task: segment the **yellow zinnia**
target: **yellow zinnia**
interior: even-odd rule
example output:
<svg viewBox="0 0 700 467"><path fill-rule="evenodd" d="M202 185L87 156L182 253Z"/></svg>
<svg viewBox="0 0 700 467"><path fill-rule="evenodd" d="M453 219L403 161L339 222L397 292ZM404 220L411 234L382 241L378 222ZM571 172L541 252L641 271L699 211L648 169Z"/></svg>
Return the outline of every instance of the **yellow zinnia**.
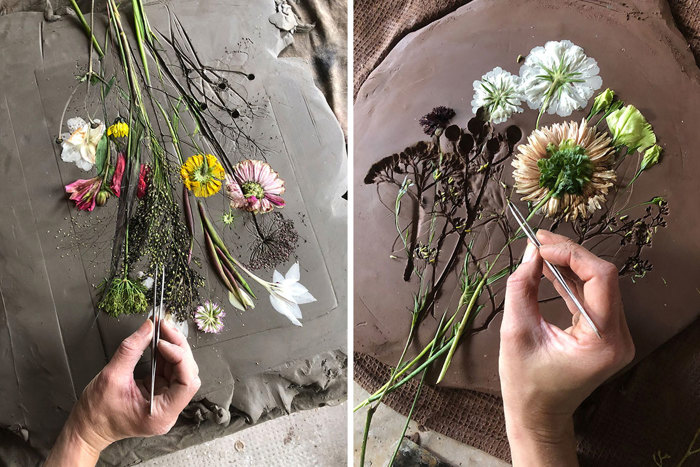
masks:
<svg viewBox="0 0 700 467"><path fill-rule="evenodd" d="M117 138L122 138L127 136L129 132L129 127L127 123L123 122L117 122L109 127L107 131L107 135Z"/></svg>
<svg viewBox="0 0 700 467"><path fill-rule="evenodd" d="M217 193L220 189L222 184L221 180L226 176L223 168L215 156L209 154L205 155L199 154L190 157L181 167L180 172L181 177L187 189L191 191L197 197L207 197Z"/></svg>

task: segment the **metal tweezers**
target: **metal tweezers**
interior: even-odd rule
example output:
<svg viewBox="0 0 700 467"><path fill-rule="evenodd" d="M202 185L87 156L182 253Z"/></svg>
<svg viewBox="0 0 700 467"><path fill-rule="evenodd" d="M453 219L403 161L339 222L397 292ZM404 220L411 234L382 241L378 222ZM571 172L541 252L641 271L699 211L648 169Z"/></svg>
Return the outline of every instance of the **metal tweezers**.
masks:
<svg viewBox="0 0 700 467"><path fill-rule="evenodd" d="M585 319L599 338L603 339L596 326L580 302L571 289L558 268L546 260L544 262L565 291L580 313ZM521 228L524 232L529 240L536 246L539 251L541 245L534 232L529 225L527 221L510 200L507 200L508 207Z"/></svg>
<svg viewBox="0 0 700 467"><path fill-rule="evenodd" d="M153 286L154 296L152 314L148 317L152 319L154 326L151 345L151 380L149 406L149 414L153 414L153 407L155 384L156 376L157 348L160 337L161 322L164 316L165 311L163 306L165 277L165 268L163 265L161 274L160 295L160 299L158 302L158 270L156 269Z"/></svg>

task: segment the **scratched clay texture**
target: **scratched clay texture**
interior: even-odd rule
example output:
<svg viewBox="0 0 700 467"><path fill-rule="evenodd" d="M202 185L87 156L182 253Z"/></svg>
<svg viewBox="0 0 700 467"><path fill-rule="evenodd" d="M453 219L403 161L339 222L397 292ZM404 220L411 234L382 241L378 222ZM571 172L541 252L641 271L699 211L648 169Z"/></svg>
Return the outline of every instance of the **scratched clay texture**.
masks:
<svg viewBox="0 0 700 467"><path fill-rule="evenodd" d="M172 434L145 442L135 439L104 454L105 465L125 465L221 435L288 412L343 398L345 385L346 211L346 158L343 134L321 91L315 85L308 63L303 59L277 57L289 42L290 34L279 30L267 20L275 10L274 0L233 5L222 0L206 0L195 4L179 0L168 4L188 31L202 60L209 65L255 73L255 80L237 80L235 85L256 107L255 118L242 121L250 137L262 146L267 159L287 182L285 217L293 220L301 240L293 258L278 267L284 273L295 260L300 260L302 281L319 301L304 307L304 328L295 327L273 310L262 289L255 310L243 314L227 308L226 331L216 336L203 336L190 327L189 336L204 384L195 399L206 399L206 406L193 404L187 415L204 421L199 427L184 418ZM78 213L64 195L63 186L87 174L60 160L60 146L55 143L63 107L74 88L80 86L67 110L67 118L95 110L94 96L85 100L85 87L74 78L87 70L88 43L77 23L69 19L45 24L41 13L17 13L0 19L0 258L0 426L28 435L30 445L46 453L83 388L108 360L120 341L140 325L144 316L113 319L95 314L96 286L106 272L116 202L90 214ZM244 260L251 237L250 227L241 216L235 229L225 230L225 240ZM202 297L226 304L226 295L204 260L203 274L208 281ZM165 5L153 5L147 9L153 27L168 31ZM238 160L253 156L254 149L244 143L225 146ZM222 196L207 204L215 219L226 208ZM96 36L104 37L103 16L95 15ZM261 277L271 277L272 271L259 270ZM196 246L195 255L204 259L204 253Z"/></svg>

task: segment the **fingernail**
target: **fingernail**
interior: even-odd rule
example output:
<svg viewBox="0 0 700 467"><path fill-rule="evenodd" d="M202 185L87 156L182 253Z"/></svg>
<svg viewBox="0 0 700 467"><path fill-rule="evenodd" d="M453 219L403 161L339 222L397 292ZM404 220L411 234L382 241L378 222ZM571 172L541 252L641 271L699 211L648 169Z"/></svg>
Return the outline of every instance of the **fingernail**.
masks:
<svg viewBox="0 0 700 467"><path fill-rule="evenodd" d="M526 263L530 261L534 258L536 250L536 248L529 240L528 242L525 251L524 251L521 263Z"/></svg>

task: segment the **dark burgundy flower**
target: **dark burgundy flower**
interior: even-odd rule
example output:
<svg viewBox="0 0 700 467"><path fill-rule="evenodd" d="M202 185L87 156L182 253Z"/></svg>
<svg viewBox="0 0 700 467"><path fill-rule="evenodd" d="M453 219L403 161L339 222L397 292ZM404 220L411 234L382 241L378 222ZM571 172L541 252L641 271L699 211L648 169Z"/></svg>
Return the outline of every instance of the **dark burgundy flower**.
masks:
<svg viewBox="0 0 700 467"><path fill-rule="evenodd" d="M438 129L443 129L447 127L451 119L455 116L455 111L452 109L444 106L434 107L431 112L423 116L419 121L419 123L422 127L424 132L429 136L433 136Z"/></svg>

